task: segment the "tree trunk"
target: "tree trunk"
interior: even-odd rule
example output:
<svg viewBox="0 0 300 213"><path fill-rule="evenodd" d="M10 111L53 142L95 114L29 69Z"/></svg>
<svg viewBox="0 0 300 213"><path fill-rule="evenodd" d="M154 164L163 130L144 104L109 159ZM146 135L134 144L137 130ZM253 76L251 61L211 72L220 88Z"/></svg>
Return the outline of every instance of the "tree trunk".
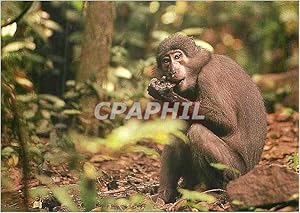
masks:
<svg viewBox="0 0 300 213"><path fill-rule="evenodd" d="M84 82L89 79L91 79L99 85L103 86L106 81L107 69L109 64L110 54L110 49L112 41L114 10L115 6L114 3L108 2L87 2L86 13L85 28L82 43L81 57L80 66L75 79L79 82ZM92 95L81 97L80 104L82 108L82 113L80 116L82 121L82 125L84 128L85 134L97 136L101 135L98 126L98 120L94 116L94 110L96 105L99 101L97 97Z"/></svg>
<svg viewBox="0 0 300 213"><path fill-rule="evenodd" d="M86 15L85 29L82 42L81 61L79 69L77 75L77 81L82 82L90 78L94 78L98 84L102 84L105 82L110 56L110 49L112 41L113 26L114 10L114 4L110 2L87 2Z"/></svg>

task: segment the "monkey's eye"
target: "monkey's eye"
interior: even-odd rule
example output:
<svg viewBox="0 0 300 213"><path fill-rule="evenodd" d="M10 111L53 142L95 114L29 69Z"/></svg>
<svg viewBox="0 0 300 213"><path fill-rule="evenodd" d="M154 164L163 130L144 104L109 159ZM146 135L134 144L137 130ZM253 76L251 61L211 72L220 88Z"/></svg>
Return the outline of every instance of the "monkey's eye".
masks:
<svg viewBox="0 0 300 213"><path fill-rule="evenodd" d="M179 52L177 53L176 53L174 57L175 59L179 59L181 57L181 53Z"/></svg>
<svg viewBox="0 0 300 213"><path fill-rule="evenodd" d="M165 64L168 64L170 61L170 59L168 58L163 58L162 62Z"/></svg>

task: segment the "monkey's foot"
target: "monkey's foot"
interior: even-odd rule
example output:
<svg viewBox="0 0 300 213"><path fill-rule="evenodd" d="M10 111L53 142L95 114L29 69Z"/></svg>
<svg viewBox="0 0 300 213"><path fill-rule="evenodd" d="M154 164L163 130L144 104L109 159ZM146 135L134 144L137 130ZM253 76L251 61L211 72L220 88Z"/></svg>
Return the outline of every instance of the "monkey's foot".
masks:
<svg viewBox="0 0 300 213"><path fill-rule="evenodd" d="M162 199L166 203L171 203L175 202L177 197L179 194L176 189L172 189L167 188L163 189L159 189L158 193L158 197Z"/></svg>

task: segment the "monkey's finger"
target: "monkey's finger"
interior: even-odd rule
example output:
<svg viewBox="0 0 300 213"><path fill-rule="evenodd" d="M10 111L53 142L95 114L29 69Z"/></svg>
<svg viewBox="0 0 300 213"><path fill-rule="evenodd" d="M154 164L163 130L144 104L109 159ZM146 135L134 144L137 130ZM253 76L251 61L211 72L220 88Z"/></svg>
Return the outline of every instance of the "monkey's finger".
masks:
<svg viewBox="0 0 300 213"><path fill-rule="evenodd" d="M159 92L153 87L149 86L147 89L149 95L153 96L151 97L158 96L159 96Z"/></svg>
<svg viewBox="0 0 300 213"><path fill-rule="evenodd" d="M149 85L155 85L160 83L160 81L156 78L152 78L149 83Z"/></svg>

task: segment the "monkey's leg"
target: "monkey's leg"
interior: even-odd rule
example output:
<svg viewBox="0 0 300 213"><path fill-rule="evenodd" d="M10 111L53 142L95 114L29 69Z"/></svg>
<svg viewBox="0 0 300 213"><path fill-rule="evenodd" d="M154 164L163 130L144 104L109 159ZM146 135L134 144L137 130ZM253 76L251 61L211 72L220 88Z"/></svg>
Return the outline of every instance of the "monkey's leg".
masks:
<svg viewBox="0 0 300 213"><path fill-rule="evenodd" d="M166 145L163 150L161 158L160 182L159 191L158 189L159 197L161 198L167 203L175 201L177 194L178 196L177 187L179 178L183 176L186 172L186 170L191 164L189 160L188 156L192 156L191 155L188 145L178 139L174 137L173 141L170 145Z"/></svg>
<svg viewBox="0 0 300 213"><path fill-rule="evenodd" d="M196 167L200 169L201 175L204 180L208 188L222 188L231 180L236 178L245 172L246 167L244 162L240 155L234 150L225 142L204 126L201 124L193 124L188 131L188 136L190 140L193 159L195 160ZM223 164L232 169L227 169L223 171L217 169L212 167L210 163L219 163ZM236 143L240 143L238 140Z"/></svg>

